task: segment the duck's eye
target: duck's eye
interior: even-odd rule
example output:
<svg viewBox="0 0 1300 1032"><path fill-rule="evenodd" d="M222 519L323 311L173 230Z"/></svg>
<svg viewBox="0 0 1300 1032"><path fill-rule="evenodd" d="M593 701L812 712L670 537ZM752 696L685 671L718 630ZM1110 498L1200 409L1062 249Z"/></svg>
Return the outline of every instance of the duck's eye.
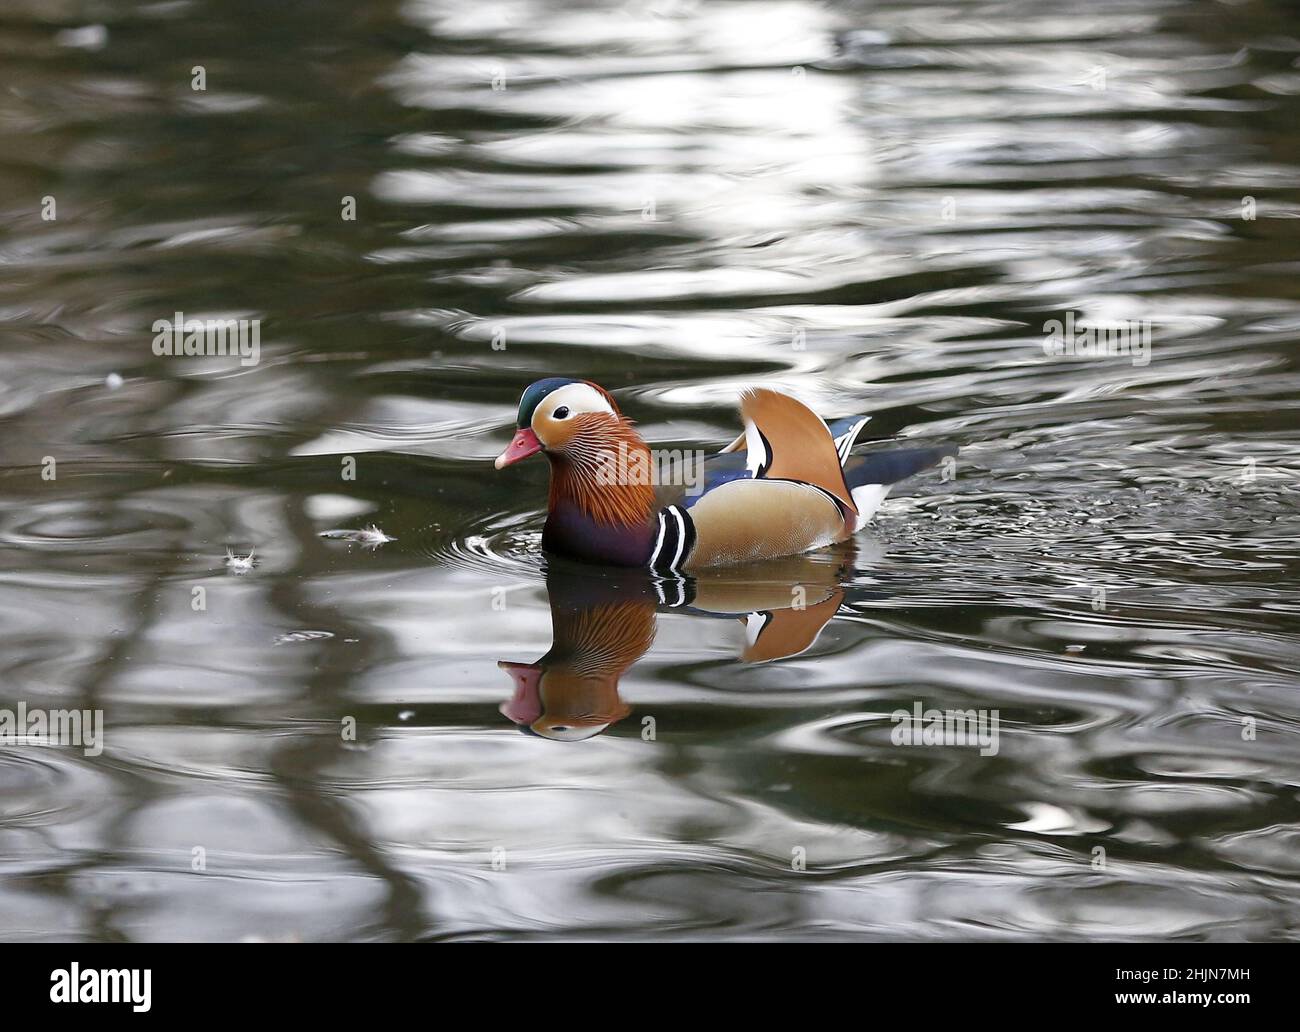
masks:
<svg viewBox="0 0 1300 1032"><path fill-rule="evenodd" d="M554 411L552 415L554 419L561 420L568 418L570 411L567 406L560 406Z"/></svg>

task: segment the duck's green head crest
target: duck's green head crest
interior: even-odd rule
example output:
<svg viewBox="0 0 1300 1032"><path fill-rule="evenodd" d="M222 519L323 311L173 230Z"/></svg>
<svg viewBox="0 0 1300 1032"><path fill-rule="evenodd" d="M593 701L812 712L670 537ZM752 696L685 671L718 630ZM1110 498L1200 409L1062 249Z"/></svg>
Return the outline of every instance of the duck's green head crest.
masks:
<svg viewBox="0 0 1300 1032"><path fill-rule="evenodd" d="M521 397L518 410L517 427L522 429L530 427L534 415L538 406L549 394L562 387L572 384L582 382L571 378L559 377L550 377L535 382L526 388Z"/></svg>

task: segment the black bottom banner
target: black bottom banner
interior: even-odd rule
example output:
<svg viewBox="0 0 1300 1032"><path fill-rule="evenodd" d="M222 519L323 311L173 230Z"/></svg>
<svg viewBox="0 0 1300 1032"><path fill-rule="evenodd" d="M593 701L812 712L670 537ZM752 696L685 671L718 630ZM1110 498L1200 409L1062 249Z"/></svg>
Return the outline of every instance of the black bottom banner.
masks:
<svg viewBox="0 0 1300 1032"><path fill-rule="evenodd" d="M770 968L769 989L783 984L786 998L818 988L829 1003L866 990L886 1001L923 1005L927 1015L970 1015L972 1007L994 1000L1014 1007L1022 1020L1030 1013L1087 1016L1110 1013L1138 1016L1177 1013L1181 1021L1194 1011L1225 1021L1264 1005L1272 1012L1291 996L1290 962L1278 950L1246 945L1120 944L1115 945L958 943L948 944L853 943L870 947L835 961L812 947L801 956L748 951L741 993L726 992L728 1013L755 986L753 966ZM318 1016L331 1019L374 1018L379 999L388 1008L445 1001L454 993L458 1013L478 995L478 980L498 998L501 966L476 953L479 980L457 971L449 978L424 950L341 945L326 949L311 944L81 945L40 944L6 949L4 1010L7 1017L70 1015L83 1020L108 1016L129 1022L183 1018L219 1019L284 1014L299 1020ZM636 993L676 992L649 955L637 954L638 963L604 961ZM550 994L544 991L548 963L570 967L576 960L539 956L527 963L535 977L508 994L537 999L564 990L554 983ZM847 960L858 973L847 988L838 974ZM730 966L723 957L715 988L723 991ZM685 959L660 955L671 972Z"/></svg>

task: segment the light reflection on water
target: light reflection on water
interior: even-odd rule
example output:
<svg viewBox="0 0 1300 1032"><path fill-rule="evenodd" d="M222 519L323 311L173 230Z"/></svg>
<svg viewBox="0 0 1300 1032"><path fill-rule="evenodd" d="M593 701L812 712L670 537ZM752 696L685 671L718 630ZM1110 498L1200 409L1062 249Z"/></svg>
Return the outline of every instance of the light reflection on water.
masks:
<svg viewBox="0 0 1300 1032"><path fill-rule="evenodd" d="M639 937L1294 938L1298 915L1297 371L1297 17L1281 4L830 4L704 0L610 6L554 3L85 4L17 4L0 32L9 86L0 96L0 551L3 705L102 707L108 744L98 759L72 749L0 748L0 934L12 939ZM567 579L538 553L545 469L491 470L525 383L561 371L610 386L653 444L676 448L729 441L737 389L761 382L794 390L829 418L870 411L874 436L962 444L957 481L927 474L889 503L852 552L746 576L727 606L658 607L645 585ZM261 364L154 357L148 327L178 310L262 318ZM892 746L889 713L915 703L1000 711L1000 752ZM1049 360L1041 327L1070 310L1087 319L1151 320L1152 362ZM808 649L760 656L747 620L797 580L830 612ZM614 664L572 682L574 624L618 640ZM373 521L398 540L372 551L318 534ZM585 713L604 732L563 744L517 733L519 724L572 728ZM260 560L242 577L225 569L226 547Z"/></svg>

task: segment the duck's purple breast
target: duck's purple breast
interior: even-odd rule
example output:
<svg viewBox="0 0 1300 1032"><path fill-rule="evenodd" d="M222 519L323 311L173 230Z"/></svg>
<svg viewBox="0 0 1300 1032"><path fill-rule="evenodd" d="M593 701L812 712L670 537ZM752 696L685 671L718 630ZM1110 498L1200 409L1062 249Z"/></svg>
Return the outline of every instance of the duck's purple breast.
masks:
<svg viewBox="0 0 1300 1032"><path fill-rule="evenodd" d="M568 502L558 504L549 515L543 531L543 548L547 551L589 562L632 567L647 566L654 543L655 529L653 525L615 525L599 523L583 510Z"/></svg>

